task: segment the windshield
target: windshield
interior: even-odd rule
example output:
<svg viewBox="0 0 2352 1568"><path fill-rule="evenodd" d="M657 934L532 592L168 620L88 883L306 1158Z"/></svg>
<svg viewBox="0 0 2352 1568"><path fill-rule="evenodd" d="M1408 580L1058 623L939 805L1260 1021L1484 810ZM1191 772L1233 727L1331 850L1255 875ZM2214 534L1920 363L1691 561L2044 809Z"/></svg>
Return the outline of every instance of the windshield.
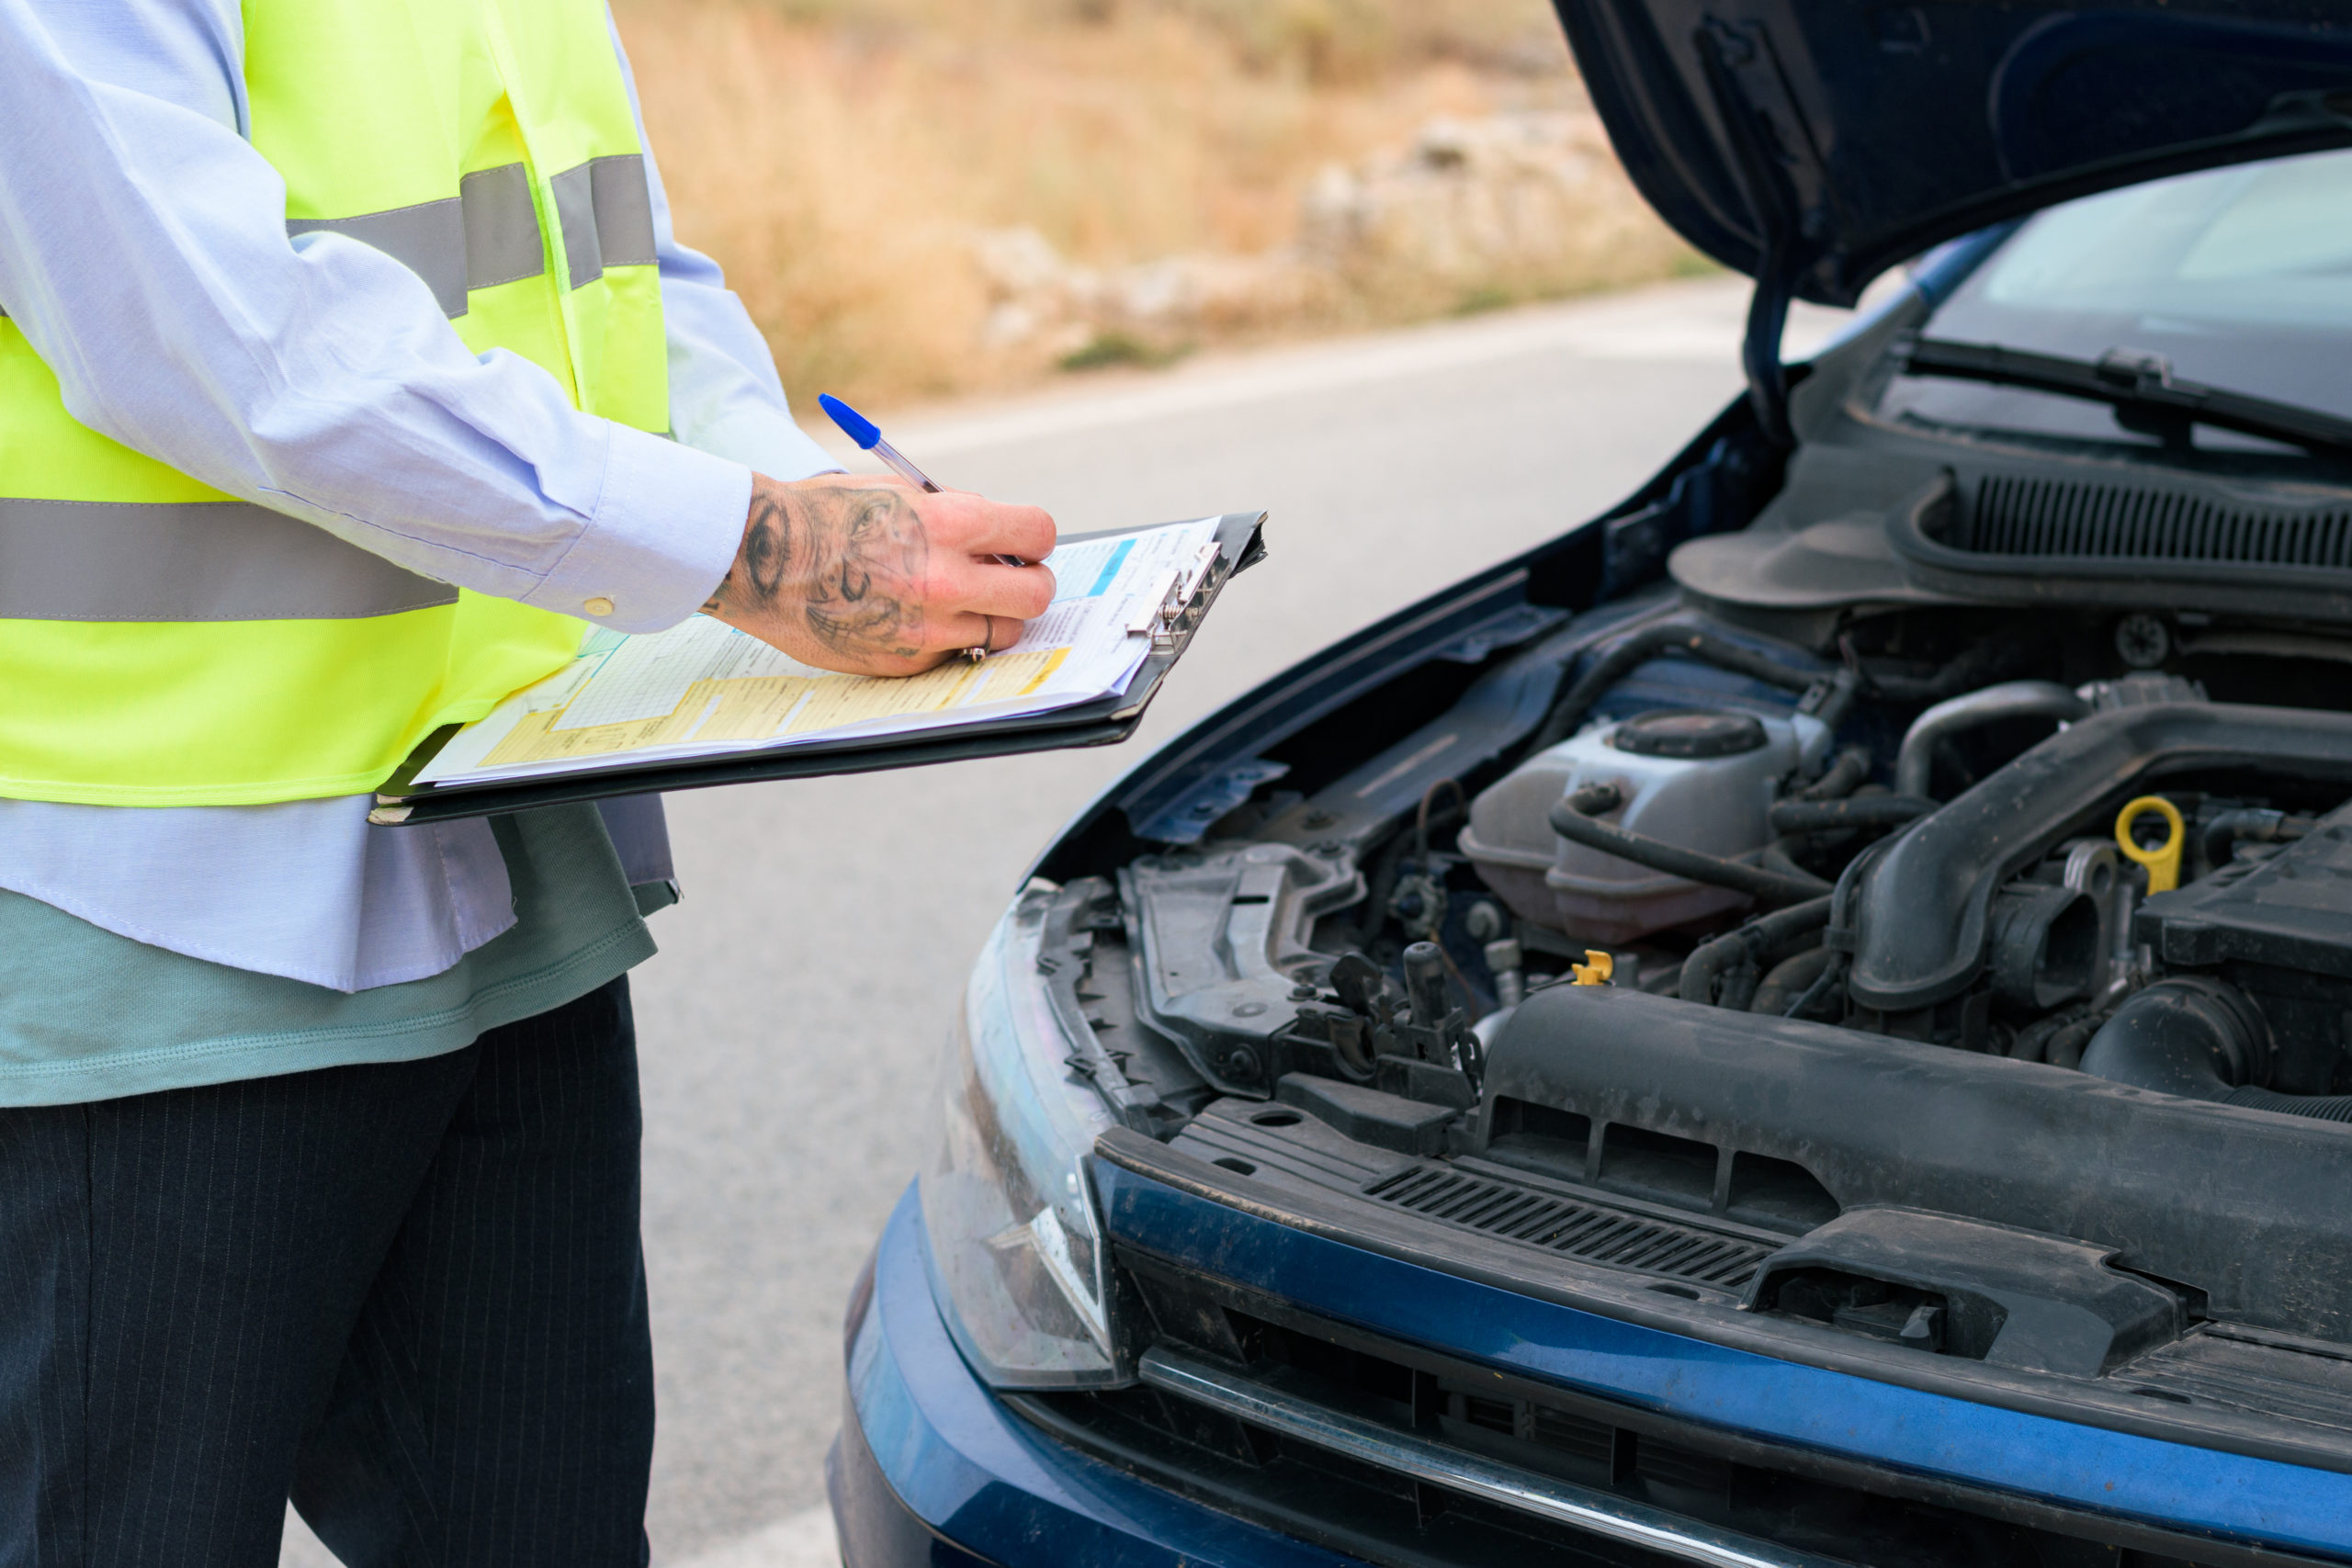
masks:
<svg viewBox="0 0 2352 1568"><path fill-rule="evenodd" d="M1923 335L2094 360L2112 350L2163 355L2178 378L2352 417L2352 152L2329 152L2160 180L2059 206L2034 216L1930 318ZM2154 439L2123 431L2102 405L2009 388L1899 376L1889 389L1882 412L1939 423L2151 445ZM2268 449L2259 439L2199 427L2199 446Z"/></svg>

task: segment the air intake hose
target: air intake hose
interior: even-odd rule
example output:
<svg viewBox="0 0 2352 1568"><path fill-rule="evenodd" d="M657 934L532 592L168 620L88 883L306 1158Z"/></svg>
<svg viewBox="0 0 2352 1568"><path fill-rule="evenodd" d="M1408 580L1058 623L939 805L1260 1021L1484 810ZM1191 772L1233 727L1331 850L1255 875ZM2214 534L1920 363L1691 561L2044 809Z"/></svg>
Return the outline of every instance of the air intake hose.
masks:
<svg viewBox="0 0 2352 1568"><path fill-rule="evenodd" d="M2303 1096L2282 1094L2244 1083L2267 1063L2268 1029L2254 1005L2231 986L2199 977L2180 977L2155 983L2131 996L2098 1031L2083 1052L2080 1066L2086 1074L2138 1088L2310 1118L2352 1122L2352 1096Z"/></svg>

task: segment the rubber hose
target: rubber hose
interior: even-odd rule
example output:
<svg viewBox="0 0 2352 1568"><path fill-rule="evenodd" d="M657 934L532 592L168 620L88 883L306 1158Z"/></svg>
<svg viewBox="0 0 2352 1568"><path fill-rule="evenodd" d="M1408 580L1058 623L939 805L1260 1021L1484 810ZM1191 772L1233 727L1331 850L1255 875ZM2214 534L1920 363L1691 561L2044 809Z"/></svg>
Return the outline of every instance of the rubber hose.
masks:
<svg viewBox="0 0 2352 1568"><path fill-rule="evenodd" d="M1838 986L1844 977L1848 955L1840 952L1833 953L1830 960L1806 987L1781 1010L1781 1016L1794 1019L1803 1019L1820 1002L1824 996Z"/></svg>
<svg viewBox="0 0 2352 1568"><path fill-rule="evenodd" d="M2018 680L1984 688L1939 702L1918 716L1907 729L1898 749L1894 784L1897 795L1928 797L1933 750L1938 741L1969 729L2018 717L2042 717L2066 721L2081 719L2092 711L2089 703L2064 685L2045 680Z"/></svg>
<svg viewBox="0 0 2352 1568"><path fill-rule="evenodd" d="M2106 1016L2102 1014L2075 1020L2051 1034L2046 1044L2045 1058L2051 1065L2070 1069L2079 1068L2082 1056L2088 1042L2095 1038L2107 1021Z"/></svg>
<svg viewBox="0 0 2352 1568"><path fill-rule="evenodd" d="M2233 1089L2223 1098L2226 1103L2287 1114L2343 1122L2352 1122L2352 1095L2323 1096L2295 1096L2250 1086Z"/></svg>
<svg viewBox="0 0 2352 1568"><path fill-rule="evenodd" d="M1816 801L1796 798L1776 801L1768 809L1768 822L1776 834L1790 835L1902 825L1939 809L1938 803L1925 798L1901 795L1867 795L1850 798Z"/></svg>
<svg viewBox="0 0 2352 1568"><path fill-rule="evenodd" d="M2257 1010L2231 986L2198 977L2179 977L2147 986L2124 1002L2093 1037L2081 1060L2081 1069L2091 1076L2156 1091L2314 1119L2352 1122L2352 1096L2302 1096L2284 1094L2242 1083L2260 1068L2268 1054L2267 1030Z"/></svg>
<svg viewBox="0 0 2352 1568"><path fill-rule="evenodd" d="M1867 748L1857 746L1845 748L1819 779L1792 793L1788 801L1798 803L1827 802L1849 796L1868 776L1872 756ZM1768 844L1759 860L1765 869L1801 877L1813 874L1794 858L1799 850L1805 847L1797 837L1783 835ZM1827 839L1821 847L1835 848L1839 840ZM1869 798L1892 798L1882 795Z"/></svg>
<svg viewBox="0 0 2352 1568"><path fill-rule="evenodd" d="M1804 692L1824 678L1820 673L1796 671L1762 653L1730 641L1689 620L1678 617L1643 629L1602 653L1557 699L1531 745L1531 750L1543 750L1573 734L1593 706L1611 688L1638 667L1665 653L1677 652L1786 690Z"/></svg>
<svg viewBox="0 0 2352 1568"><path fill-rule="evenodd" d="M2102 1023L2106 1015L2091 1003L2078 1003L2052 1013L2018 1030L2008 1053L2013 1059L2036 1062L2048 1060L2047 1048L2052 1038L2069 1026L2097 1016Z"/></svg>
<svg viewBox="0 0 2352 1568"><path fill-rule="evenodd" d="M1790 1003L1806 992L1838 955L1825 946L1815 946L1775 964L1764 976L1746 1010L1780 1017L1786 1013Z"/></svg>
<svg viewBox="0 0 2352 1568"><path fill-rule="evenodd" d="M1975 642L1928 676L1916 676L1893 672L1861 671L1872 695L1894 702L1935 702L1996 681L2007 671L2031 667L2044 649L2041 645L2018 646L2002 639L1989 638Z"/></svg>
<svg viewBox="0 0 2352 1568"><path fill-rule="evenodd" d="M1822 896L1831 885L1806 873L1792 876L1688 849L1600 821L1578 811L1571 801L1564 800L1554 805L1548 818L1555 830L1570 840L1669 874L1744 893L1771 907L1786 906Z"/></svg>
<svg viewBox="0 0 2352 1568"><path fill-rule="evenodd" d="M1678 994L1683 1000L1714 1005L1716 981L1730 970L1753 964L1785 950L1790 943L1821 931L1830 919L1832 899L1826 895L1758 918L1736 930L1700 944L1683 963L1678 983Z"/></svg>
<svg viewBox="0 0 2352 1568"><path fill-rule="evenodd" d="M2206 824L2200 836L2207 865L2217 868L2230 863L2235 840L2241 838L2265 842L2301 839L2317 826L2313 818L2291 817L2280 811L2247 808L2221 813Z"/></svg>
<svg viewBox="0 0 2352 1568"><path fill-rule="evenodd" d="M1842 750L1820 777L1792 793L1791 798L1799 801L1825 801L1848 795L1867 778L1872 761L1871 754L1866 747L1851 746Z"/></svg>

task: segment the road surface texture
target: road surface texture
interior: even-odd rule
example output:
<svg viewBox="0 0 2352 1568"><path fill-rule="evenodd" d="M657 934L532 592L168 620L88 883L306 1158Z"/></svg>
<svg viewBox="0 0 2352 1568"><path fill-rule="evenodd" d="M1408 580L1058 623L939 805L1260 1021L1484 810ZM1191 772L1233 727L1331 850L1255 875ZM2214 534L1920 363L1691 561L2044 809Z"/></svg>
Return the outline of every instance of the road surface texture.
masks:
<svg viewBox="0 0 2352 1568"><path fill-rule="evenodd" d="M673 796L669 812L685 898L652 922L662 951L635 975L647 1123L645 1213L662 1415L650 1521L655 1562L668 1568L813 1568L836 1562L822 1504L822 1458L838 1419L841 1310L849 1280L922 1156L925 1100L945 1022L978 945L1049 834L1149 748L1261 679L1370 620L1602 511L1639 484L1736 394L1745 281L1708 279L1340 342L1194 363L1158 375L1102 378L1031 402L892 422L892 439L942 482L1047 506L1069 532L1264 507L1270 558L1228 589L1135 739L1123 747ZM1802 310L1789 335L1793 355L1838 330L1841 313ZM333 1560L290 1518L286 1568L325 1568Z"/></svg>

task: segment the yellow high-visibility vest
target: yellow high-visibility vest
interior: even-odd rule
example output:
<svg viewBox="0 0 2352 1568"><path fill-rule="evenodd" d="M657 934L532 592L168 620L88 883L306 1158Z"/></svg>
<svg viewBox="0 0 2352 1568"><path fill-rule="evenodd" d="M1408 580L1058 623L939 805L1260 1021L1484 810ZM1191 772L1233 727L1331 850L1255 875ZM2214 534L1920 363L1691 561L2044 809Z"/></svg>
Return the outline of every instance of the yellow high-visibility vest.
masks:
<svg viewBox="0 0 2352 1568"><path fill-rule="evenodd" d="M0 796L121 806L259 803L358 793L376 787L437 726L480 717L507 694L561 667L580 642L581 621L426 580L292 517L233 499L87 429L66 412L55 378L12 322L0 316L0 555L14 564L0 578ZM583 410L651 432L668 428L666 366L647 170L601 0L244 0L251 142L285 177L288 233L333 230L387 252L422 276L470 350L506 349L548 369Z"/></svg>

